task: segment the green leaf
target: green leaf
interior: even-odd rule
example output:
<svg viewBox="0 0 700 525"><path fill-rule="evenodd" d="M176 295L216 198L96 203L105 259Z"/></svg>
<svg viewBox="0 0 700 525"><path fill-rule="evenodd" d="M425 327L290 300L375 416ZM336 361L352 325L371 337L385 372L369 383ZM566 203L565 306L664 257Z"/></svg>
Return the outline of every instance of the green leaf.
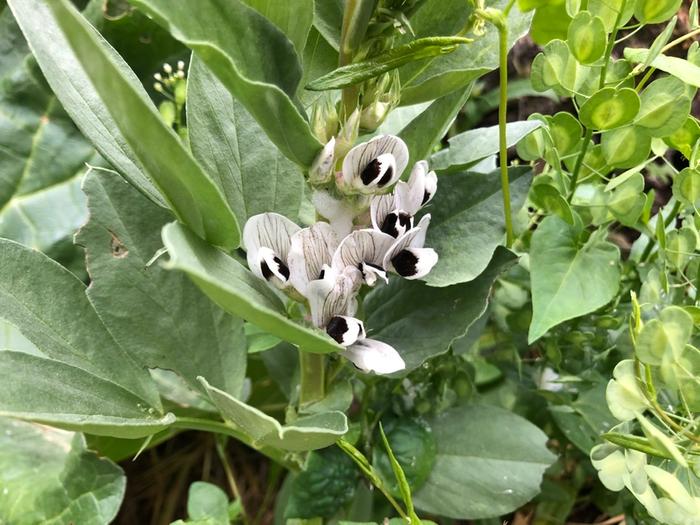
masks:
<svg viewBox="0 0 700 525"><path fill-rule="evenodd" d="M495 171L490 173L465 172L440 177L437 193L430 208L432 218L426 245L435 248L440 258L437 264L425 279L430 286L447 286L457 283L471 281L481 274L489 263L498 245L502 244L504 232L503 206L499 174ZM530 170L523 167L509 169L512 209L517 210L523 205L530 183Z"/></svg>
<svg viewBox="0 0 700 525"><path fill-rule="evenodd" d="M359 472L352 459L338 447L332 446L309 454L304 470L293 478L291 485L291 493L283 514L286 519L332 518L340 508L344 506L354 498L359 479Z"/></svg>
<svg viewBox="0 0 700 525"><path fill-rule="evenodd" d="M629 21L633 14L636 0L589 0L587 9L595 16L599 17L604 21L607 33L611 33L614 28L618 15L622 9L618 28L622 27Z"/></svg>
<svg viewBox="0 0 700 525"><path fill-rule="evenodd" d="M176 269L186 272L199 288L225 311L242 318L275 335L298 346L306 351L322 353L334 352L342 349L330 337L318 330L307 328L287 318L282 302L266 283L256 277L235 259L221 251L205 243L180 224L170 223L163 228L162 237L171 259L165 266L169 269Z"/></svg>
<svg viewBox="0 0 700 525"><path fill-rule="evenodd" d="M635 90L630 88L617 89L608 87L598 91L581 106L579 116L582 124L587 127L598 130L607 130L619 127L632 122L638 114L640 107L640 99Z"/></svg>
<svg viewBox="0 0 700 525"><path fill-rule="evenodd" d="M652 365L660 365L665 355L669 355L671 358L680 357L685 346L690 340L693 330L693 320L690 314L679 307L671 306L665 308L660 314L658 319L653 319L645 324L638 337L635 351L639 359L644 363Z"/></svg>
<svg viewBox="0 0 700 525"><path fill-rule="evenodd" d="M595 62L603 56L607 43L607 36L603 20L597 16L592 16L590 12L586 11L582 11L578 13L569 26L567 37L567 43L572 53L581 64L590 64Z"/></svg>
<svg viewBox="0 0 700 525"><path fill-rule="evenodd" d="M637 0L634 2L634 15L637 20L643 24L655 24L663 22L667 20L677 13L681 4L681 0Z"/></svg>
<svg viewBox="0 0 700 525"><path fill-rule="evenodd" d="M534 14L531 27L530 34L534 42L542 46L547 44L554 39L566 39L569 25L571 22L571 17L567 12L565 2L553 2L549 1L539 3L544 5L538 6Z"/></svg>
<svg viewBox="0 0 700 525"><path fill-rule="evenodd" d="M700 87L700 67L684 59L676 57L672 57L661 54L652 60L650 65L655 68L670 74L688 84L695 87ZM649 54L649 49L639 48L625 48L624 53L625 58L635 63L645 63Z"/></svg>
<svg viewBox="0 0 700 525"><path fill-rule="evenodd" d="M103 157L107 160L128 180L155 202L164 205L163 199L148 177L135 152L126 141L115 120L103 103L87 72L72 51L69 43L58 25L45 0L10 0L8 3L30 46L50 86L65 109L81 131L95 146ZM144 101L150 100L139 80L128 66L104 40L100 40L100 46L109 53L125 79Z"/></svg>
<svg viewBox="0 0 700 525"><path fill-rule="evenodd" d="M0 374L8 379L0 391L0 415L29 420L73 430L78 430L94 434L126 438L138 438L153 434L169 426L175 419L172 414L160 415L156 409L148 407L143 400L117 384L116 380L109 381L78 367L43 357L12 351L0 351ZM115 372L124 372L124 365Z"/></svg>
<svg viewBox="0 0 700 525"><path fill-rule="evenodd" d="M391 419L386 426L386 438L412 492L419 490L427 479L434 465L436 457L436 444L432 431L425 421L412 418ZM390 492L397 497L401 497L402 493L395 472L395 467L387 451L377 443L372 450L372 465L376 470Z"/></svg>
<svg viewBox="0 0 700 525"><path fill-rule="evenodd" d="M536 91L543 92L553 89L556 94L563 96L570 96L578 90L585 80L585 72L571 53L567 44L562 40L556 39L551 41L544 47L543 51L536 56L531 65L531 78L532 86Z"/></svg>
<svg viewBox="0 0 700 525"><path fill-rule="evenodd" d="M465 86L475 79L498 67L498 30L493 26L487 23L485 35L480 37L470 44L462 46L450 54L439 56L428 61L407 64L400 68L402 90L401 95L401 105L409 105L441 97L450 92ZM473 5L457 0L425 0L409 20L417 38L455 35L464 27L473 10ZM512 8L508 18L508 49L528 31L532 13L523 14L516 8ZM486 2L489 7L506 8L507 0L494 0Z"/></svg>
<svg viewBox="0 0 700 525"><path fill-rule="evenodd" d="M632 168L644 162L648 157L651 150L651 137L645 129L635 125L631 125L604 132L601 136L601 142L602 152L607 165L620 168Z"/></svg>
<svg viewBox="0 0 700 525"><path fill-rule="evenodd" d="M290 451L304 451L322 448L332 445L348 431L347 420L343 413L335 411L317 414L300 418L288 425L281 425L278 421L255 408L208 384L205 378L200 378L200 381L209 395L211 400L219 410L224 419L232 423L234 427L250 437L253 446L260 447L268 446Z"/></svg>
<svg viewBox="0 0 700 525"><path fill-rule="evenodd" d="M107 381L111 381L152 407L160 409L160 402L157 391L146 370L139 365L130 354L117 344L104 326L85 295L85 285L68 271L44 255L11 241L0 239L0 316L13 324L46 356L76 367ZM23 279L17 279L16 275L22 275Z"/></svg>
<svg viewBox="0 0 700 525"><path fill-rule="evenodd" d="M627 226L634 226L639 219L646 203L646 198L644 192L644 178L640 173L636 173L622 183L616 186L610 198L607 203L608 208L618 221Z"/></svg>
<svg viewBox="0 0 700 525"><path fill-rule="evenodd" d="M157 264L148 265L149 261L162 246L160 229L172 220L172 216L146 199L112 172L94 170L85 181L84 190L88 196L90 219L76 237L76 242L85 247L87 265L91 280L87 293L92 304L116 341L124 348L138 348L138 361L146 367L171 370L177 373L196 389L200 388L196 376L206 375L213 384L234 395L240 394L245 376L246 362L246 344L242 320L230 316L214 305L183 273L166 271Z"/></svg>
<svg viewBox="0 0 700 525"><path fill-rule="evenodd" d="M619 260L620 256L618 248L605 240L601 232L593 233L587 242L581 243L576 229L557 217L551 216L544 219L532 235L530 265L533 309L533 316L527 339L530 343L538 339L551 328L565 321L593 311L609 302L616 295L620 281Z"/></svg>
<svg viewBox="0 0 700 525"><path fill-rule="evenodd" d="M78 523L86 525L107 525L115 518L124 496L126 479L121 468L107 459L101 458L86 449L85 439L82 435L0 417L0 486L4 487L0 493L0 522L20 524L39 523Z"/></svg>
<svg viewBox="0 0 700 525"><path fill-rule="evenodd" d="M295 103L294 96L301 77L301 70L297 54L284 33L261 15L238 0L202 0L195 5L187 0L133 0L133 4L151 16L170 31L173 36L192 49L234 96L258 122L276 146L291 160L304 167L309 167L322 146L313 135L306 119Z"/></svg>
<svg viewBox="0 0 700 525"><path fill-rule="evenodd" d="M653 81L641 94L641 105L640 110L635 120L635 125L643 128L653 137L665 137L673 133L683 126L690 112L691 99L686 95L686 85L675 77L670 76Z"/></svg>
<svg viewBox="0 0 700 525"><path fill-rule="evenodd" d="M397 459L388 441L381 422L379 424L379 431L384 448L386 452L395 483L398 485L397 489L406 507L406 512L412 522L414 519L419 520L415 514L411 493L411 487L410 487L405 473L401 465Z"/></svg>
<svg viewBox="0 0 700 525"><path fill-rule="evenodd" d="M578 119L568 112L559 112L550 117L546 117L548 123L549 131L555 146L560 157L573 153L580 144L583 132L582 127Z"/></svg>
<svg viewBox="0 0 700 525"><path fill-rule="evenodd" d="M209 483L200 481L196 481L191 484L188 491L187 508L188 517L192 520L213 520L213 525L228 525L230 522L228 514L229 501L228 497L224 491L216 485Z"/></svg>
<svg viewBox="0 0 700 525"><path fill-rule="evenodd" d="M299 167L281 154L250 114L226 89L197 56L193 55L188 76L187 103L186 107L189 138L193 155L210 174L225 196L241 225L250 217L259 213L273 211L294 219L298 214L305 183Z"/></svg>
<svg viewBox="0 0 700 525"><path fill-rule="evenodd" d="M457 170L468 169L484 159L498 153L499 149L499 126L473 129L453 136L448 139L449 147L439 151L430 158L431 167L436 170ZM541 127L543 123L538 120L510 122L506 126L506 141L509 148L517 144L535 130Z"/></svg>
<svg viewBox="0 0 700 525"><path fill-rule="evenodd" d="M469 405L448 410L429 421L437 444L436 463L425 485L414 496L415 505L424 511L455 519L475 519L500 516L511 512L530 500L538 493L543 473L555 458L546 448L547 437L540 429L521 417L501 408L493 406Z"/></svg>
<svg viewBox="0 0 700 525"><path fill-rule="evenodd" d="M268 19L280 29L294 45L298 55L302 54L310 30L312 25L314 14L314 0L288 0L284 2L280 2L277 0L242 0L249 6L253 8Z"/></svg>
<svg viewBox="0 0 700 525"><path fill-rule="evenodd" d="M409 151L409 166L420 160L427 159L436 146L443 138L471 94L473 85L469 84L468 86L438 99L433 102L404 126L398 134L405 142ZM406 110L406 108L399 108L394 110L393 114Z"/></svg>
<svg viewBox="0 0 700 525"><path fill-rule="evenodd" d="M191 156L175 132L164 123L155 107L144 99L123 74L108 50L103 48L91 27L65 0L49 0L49 4L74 53L85 69L101 99L115 120L127 143L131 145L146 171L164 196L174 213L194 231L215 245L231 248L238 246L240 233L236 219L217 187Z"/></svg>
<svg viewBox="0 0 700 525"><path fill-rule="evenodd" d="M697 235L691 227L685 226L683 228L669 232L666 234L666 241L664 249L665 258L672 268L681 270L686 266L693 255L697 244Z"/></svg>
<svg viewBox="0 0 700 525"><path fill-rule="evenodd" d="M672 188L674 197L687 206L694 207L700 207L700 172L694 169L686 168L679 173L675 177Z"/></svg>
<svg viewBox="0 0 700 525"><path fill-rule="evenodd" d="M690 159L692 155L692 150L694 146L700 138L700 125L694 117L688 116L683 125L675 132L669 136L664 137L664 142L671 147L679 151L688 159Z"/></svg>
<svg viewBox="0 0 700 525"><path fill-rule="evenodd" d="M486 270L471 282L440 288L432 288L419 281L391 280L389 285L373 290L366 298L364 304L366 315L365 325L372 337L386 342L396 348L406 363L406 370L415 369L429 358L446 352L454 341L464 336L470 327L486 310L491 289L496 278L508 267L513 264L514 254L502 248L497 250Z"/></svg>
<svg viewBox="0 0 700 525"><path fill-rule="evenodd" d="M338 52L344 10L344 0L314 0L314 26L323 36L326 41Z"/></svg>
<svg viewBox="0 0 700 525"><path fill-rule="evenodd" d="M350 64L339 68L307 84L306 89L317 91L339 89L360 83L402 66L408 63L447 54L456 50L459 45L469 43L468 39L461 37L426 37L414 40L408 43L393 48L367 60Z"/></svg>
<svg viewBox="0 0 700 525"><path fill-rule="evenodd" d="M98 158L93 149L85 140L42 80L35 62L9 8L0 12L0 127L0 160L3 175L0 181L0 236L11 239L45 252L66 241L85 220L87 213L84 196L80 193L80 185L86 162L96 163Z"/></svg>
<svg viewBox="0 0 700 525"><path fill-rule="evenodd" d="M663 49L669 41L673 34L677 22L677 18L675 15L661 33L654 39L643 64L644 68L648 67L654 59L660 55Z"/></svg>

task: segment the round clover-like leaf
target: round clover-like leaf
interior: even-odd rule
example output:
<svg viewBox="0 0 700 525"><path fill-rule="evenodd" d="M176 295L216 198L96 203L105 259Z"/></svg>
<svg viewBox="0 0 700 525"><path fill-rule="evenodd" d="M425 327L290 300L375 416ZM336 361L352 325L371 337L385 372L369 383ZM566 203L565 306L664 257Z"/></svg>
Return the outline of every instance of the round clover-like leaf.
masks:
<svg viewBox="0 0 700 525"><path fill-rule="evenodd" d="M520 158L526 161L533 161L542 158L545 152L547 141L544 129L540 127L527 135L517 143L516 148L517 153ZM549 122L544 116L539 113L533 113L528 117L528 121L533 120L539 120L546 124Z"/></svg>
<svg viewBox="0 0 700 525"><path fill-rule="evenodd" d="M638 413L642 413L647 407L649 403L640 389L635 376L635 360L628 359L619 362L616 366L613 372L614 379L609 380L606 390L606 400L609 408L614 417L621 421L627 421L633 419Z"/></svg>
<svg viewBox="0 0 700 525"><path fill-rule="evenodd" d="M637 20L643 24L654 24L666 21L676 14L679 9L682 0L637 0L634 4L634 15Z"/></svg>
<svg viewBox="0 0 700 525"><path fill-rule="evenodd" d="M652 137L664 137L673 133L683 126L690 111L691 100L686 93L686 86L682 81L672 76L667 76L651 83L641 94L641 106L634 125L645 128Z"/></svg>
<svg viewBox="0 0 700 525"><path fill-rule="evenodd" d="M557 215L565 221L573 225L574 221L572 210L568 202L555 187L547 183L542 183L538 184L533 184L529 195L532 202L537 206L553 214Z"/></svg>
<svg viewBox="0 0 700 525"><path fill-rule="evenodd" d="M607 37L604 23L600 17L591 15L589 11L580 11L570 24L568 30L567 41L570 51L581 64L590 64L596 62L599 58L603 56L607 43Z"/></svg>
<svg viewBox="0 0 700 525"><path fill-rule="evenodd" d="M551 89L563 96L569 95L575 90L576 86L579 65L571 53L567 44L562 40L556 39L549 42L541 53L536 56L532 64L531 73L531 82L534 89L542 92Z"/></svg>
<svg viewBox="0 0 700 525"><path fill-rule="evenodd" d="M643 192L644 188L644 177L639 173L637 173L615 188L608 203L608 208L618 221L625 225L632 226L638 221L646 202L646 198Z"/></svg>
<svg viewBox="0 0 700 525"><path fill-rule="evenodd" d="M601 139L601 143L603 154L607 164L614 167L625 168L631 168L645 161L649 155L651 148L651 137L642 129L635 126L627 126L622 128L616 129L603 133Z"/></svg>
<svg viewBox="0 0 700 525"><path fill-rule="evenodd" d="M675 230L667 233L666 238L666 249L665 247L666 260L671 267L675 269L681 269L685 267L689 261L692 254L696 248L697 240L695 232L690 227L684 227L679 230Z"/></svg>
<svg viewBox="0 0 700 525"><path fill-rule="evenodd" d="M688 116L682 126L672 134L664 138L664 142L671 147L679 151L689 160L694 146L700 138L700 125L694 117Z"/></svg>
<svg viewBox="0 0 700 525"><path fill-rule="evenodd" d="M433 467L436 457L436 443L430 427L424 421L415 419L397 419L391 421L384 427L389 444L397 460L403 469L412 492L418 490L426 481ZM391 493L398 497L401 493L387 453L379 438L376 445L373 449L373 465L378 471Z"/></svg>
<svg viewBox="0 0 700 525"><path fill-rule="evenodd" d="M563 156L572 153L577 147L581 139L582 133L582 127L578 120L570 113L566 112L560 112L552 116L546 118L549 125L550 134L552 138L560 156Z"/></svg>
<svg viewBox="0 0 700 525"><path fill-rule="evenodd" d="M623 126L633 121L640 109L640 99L635 90L628 88L617 89L609 87L597 92L581 106L579 117L584 126L599 130L608 130Z"/></svg>
<svg viewBox="0 0 700 525"><path fill-rule="evenodd" d="M632 0L589 0L587 8L592 15L600 17L603 21L607 32L610 33L614 28L618 13L622 12L620 17L619 26L624 26L633 14L635 2Z"/></svg>
<svg viewBox="0 0 700 525"><path fill-rule="evenodd" d="M690 340L693 330L693 317L681 307L671 306L665 308L660 314L658 319L653 319L645 324L638 337L635 352L640 361L647 364L657 366L661 364L665 354L672 360L681 355L686 345Z"/></svg>
<svg viewBox="0 0 700 525"><path fill-rule="evenodd" d="M673 184L673 193L674 197L687 206L696 207L700 207L700 171L690 168L686 168L675 176Z"/></svg>
<svg viewBox="0 0 700 525"><path fill-rule="evenodd" d="M595 176L602 177L610 173L613 169L607 163L600 144L590 145L586 153L579 175L579 180L583 181ZM569 156L564 160L566 166L570 171L574 169L576 162L575 156Z"/></svg>

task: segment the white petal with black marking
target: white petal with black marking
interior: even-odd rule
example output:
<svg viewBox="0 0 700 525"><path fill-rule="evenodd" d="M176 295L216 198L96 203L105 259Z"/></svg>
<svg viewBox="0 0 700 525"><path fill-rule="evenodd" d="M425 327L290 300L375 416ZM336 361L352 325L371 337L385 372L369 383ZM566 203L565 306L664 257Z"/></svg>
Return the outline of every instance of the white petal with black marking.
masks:
<svg viewBox="0 0 700 525"><path fill-rule="evenodd" d="M306 296L308 300L312 321L315 327L325 328L332 318L336 316L353 316L358 305L354 297L356 289L352 276L345 272L337 272L329 266L323 266L323 278L312 281L308 283Z"/></svg>
<svg viewBox="0 0 700 525"><path fill-rule="evenodd" d="M438 261L438 255L436 251L431 248L413 248L409 247L395 253L390 260L388 267L403 277L410 280L422 278L429 273Z"/></svg>
<svg viewBox="0 0 700 525"><path fill-rule="evenodd" d="M383 221L380 226L379 230L395 238L399 238L400 237L413 227L413 216L401 209L396 209L385 216Z"/></svg>
<svg viewBox="0 0 700 525"><path fill-rule="evenodd" d="M243 244L246 251L248 266L255 275L263 279L269 280L271 275L289 275L287 261L292 235L300 230L299 226L281 215L274 213L265 213L250 217L244 226L243 237Z"/></svg>
<svg viewBox="0 0 700 525"><path fill-rule="evenodd" d="M366 337L363 321L356 318L347 316L333 316L330 320L326 327L326 331L330 337L342 346L347 347Z"/></svg>
<svg viewBox="0 0 700 525"><path fill-rule="evenodd" d="M291 283L301 293L305 296L307 286L310 281L322 278L321 272L324 265L330 265L334 253L338 246L338 241L336 233L328 223L318 222L310 227L302 229L292 236L288 259Z"/></svg>
<svg viewBox="0 0 700 525"><path fill-rule="evenodd" d="M405 369L405 363L397 351L391 346L381 341L370 339L363 339L358 341L343 352L341 354L353 363L356 367L364 372L373 372L376 374L390 374Z"/></svg>
<svg viewBox="0 0 700 525"><path fill-rule="evenodd" d="M370 206L370 215L373 228L381 231L384 222L387 216L398 207L395 201L394 193L390 194L372 196Z"/></svg>
<svg viewBox="0 0 700 525"><path fill-rule="evenodd" d="M408 162L408 150L406 144L398 137L391 135L381 135L367 142L354 147L348 153L343 161L342 174L342 184L347 188L365 193L372 193L392 186L400 177Z"/></svg>
<svg viewBox="0 0 700 525"><path fill-rule="evenodd" d="M384 256L395 241L390 235L371 229L356 230L342 240L333 257L332 266L338 272L342 272L346 267L356 268L360 270L368 283L366 277L371 274L370 280L376 282L376 275L372 268L383 271Z"/></svg>

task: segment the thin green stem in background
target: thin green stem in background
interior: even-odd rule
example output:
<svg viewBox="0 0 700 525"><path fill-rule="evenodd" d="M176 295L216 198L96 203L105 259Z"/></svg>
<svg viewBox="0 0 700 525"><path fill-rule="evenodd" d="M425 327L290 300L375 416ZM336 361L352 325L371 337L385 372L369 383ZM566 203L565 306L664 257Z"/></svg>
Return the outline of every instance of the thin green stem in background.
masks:
<svg viewBox="0 0 700 525"><path fill-rule="evenodd" d="M510 249L514 240L508 171L507 144L506 123L507 125L507 107L508 97L507 93L508 73L507 67L508 43L508 33L507 22L505 22L498 27L499 33L499 62L500 84L499 117L499 141L500 145L499 149L501 182L506 230L506 246Z"/></svg>
<svg viewBox="0 0 700 525"><path fill-rule="evenodd" d="M223 466L228 483L235 500L239 502L242 521L244 525L248 525L250 522L245 506L232 469L229 462L225 446L228 438L227 436L219 435L215 436L217 453Z"/></svg>
<svg viewBox="0 0 700 525"><path fill-rule="evenodd" d="M325 368L326 364L325 355L306 352L300 349L299 351L300 373L299 407L302 407L311 403L321 401L325 396Z"/></svg>

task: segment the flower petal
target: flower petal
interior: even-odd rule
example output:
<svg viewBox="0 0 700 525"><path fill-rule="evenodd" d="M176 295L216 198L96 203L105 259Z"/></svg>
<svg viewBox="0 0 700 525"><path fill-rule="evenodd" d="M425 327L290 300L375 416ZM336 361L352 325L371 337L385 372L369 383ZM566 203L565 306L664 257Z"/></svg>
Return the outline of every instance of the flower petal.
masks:
<svg viewBox="0 0 700 525"><path fill-rule="evenodd" d="M335 138L331 137L313 162L309 170L309 181L313 184L321 184L329 181L332 176L335 158Z"/></svg>
<svg viewBox="0 0 700 525"><path fill-rule="evenodd" d="M405 369L405 362L394 348L383 342L371 339L363 339L358 341L343 352L341 354L353 363L356 367L365 372L373 372L377 374L388 374Z"/></svg>
<svg viewBox="0 0 700 525"><path fill-rule="evenodd" d="M250 217L244 226L243 237L243 244L246 251L248 266L255 275L264 279L269 279L265 276L270 270L274 275L273 266L283 265L288 278L287 259L292 235L300 230L299 226L281 215L274 213L264 213ZM266 262L268 268L265 272L262 263ZM264 250L260 253L261 248L267 248L272 254ZM278 257L278 261L274 261L274 257Z"/></svg>
<svg viewBox="0 0 700 525"><path fill-rule="evenodd" d="M404 234L413 227L413 216L400 209L396 209L387 215L381 225L380 230L385 233L395 238L398 238Z"/></svg>
<svg viewBox="0 0 700 525"><path fill-rule="evenodd" d="M404 278L411 280L421 278L428 274L438 261L438 255L433 248L412 248L410 247L400 251L392 256L389 267Z"/></svg>
<svg viewBox="0 0 700 525"><path fill-rule="evenodd" d="M340 244L333 257L332 266L338 272L342 272L346 267L357 268L362 272L371 271L365 266L372 265L379 270L383 270L384 257L394 242L394 238L389 235L379 231L371 229L356 230L343 239Z"/></svg>
<svg viewBox="0 0 700 525"><path fill-rule="evenodd" d="M291 245L288 256L288 264L291 276L290 281L298 291L304 295L306 294L306 288L309 282L321 278L321 272L324 265L330 265L334 253L338 246L338 241L336 233L328 223L318 222L310 227L302 229L292 236Z"/></svg>
<svg viewBox="0 0 700 525"><path fill-rule="evenodd" d="M330 222L331 226L337 234L338 238L342 238L349 234L352 229L355 212L346 202L336 199L326 191L320 190L314 192L312 196L312 201L318 213Z"/></svg>
<svg viewBox="0 0 700 525"><path fill-rule="evenodd" d="M364 339L366 335L363 322L353 317L345 316L333 316L326 327L326 332L337 342L341 345L346 347L356 343L359 339Z"/></svg>
<svg viewBox="0 0 700 525"><path fill-rule="evenodd" d="M398 137L391 135L382 135L372 139L368 142L356 146L350 150L343 161L342 176L343 185L350 189L366 193L373 193L380 189L389 187L397 181L406 167L408 160L408 150L406 144Z"/></svg>
<svg viewBox="0 0 700 525"><path fill-rule="evenodd" d="M370 205L370 211L371 221L374 228L381 231L384 222L388 214L400 206L396 206L394 194L386 194L384 195L377 195L372 197Z"/></svg>
<svg viewBox="0 0 700 525"><path fill-rule="evenodd" d="M353 316L356 310L357 303L354 297L356 287L352 276L345 272L338 272L326 265L323 268L323 278L315 280L309 282L306 289L312 321L315 327L325 328L334 316Z"/></svg>

